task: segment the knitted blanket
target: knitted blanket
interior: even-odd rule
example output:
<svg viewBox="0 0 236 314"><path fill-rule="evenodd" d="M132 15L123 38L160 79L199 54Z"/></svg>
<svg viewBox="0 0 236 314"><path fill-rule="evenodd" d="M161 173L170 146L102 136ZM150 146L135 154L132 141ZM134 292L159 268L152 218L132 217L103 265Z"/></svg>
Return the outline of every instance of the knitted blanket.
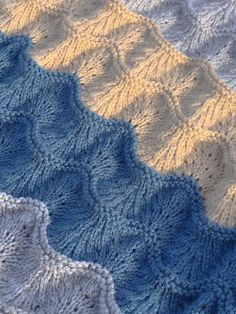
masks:
<svg viewBox="0 0 236 314"><path fill-rule="evenodd" d="M38 66L29 56L27 51L28 41L25 37L7 37L1 33L0 42L0 178L0 189L13 194L33 197L44 201L48 206L52 222L48 230L49 240L54 249L76 260L92 261L106 267L112 274L117 291L116 300L124 313L194 313L204 311L218 313L236 311L236 277L236 228L221 227L206 218L199 193L193 179L182 176L159 174L141 162L135 154L135 141L132 127L125 122L103 119L87 109L79 99L78 83L75 77L67 74L46 71ZM17 224L11 217L1 220L2 228L7 228L3 238L13 242L10 248L14 247L14 237L8 230L15 232L18 239L17 251L12 252L20 259L27 260L22 267L28 267L28 249L32 252L23 239L29 235L24 213ZM35 290L26 286L26 295L20 295L16 302L16 306L26 307L37 301L43 306L50 305L40 296L34 297ZM12 305L11 300L16 285L8 285L8 278L15 274L9 274L4 267L1 284L4 303ZM59 293L57 289L51 292L56 301L61 297L64 302L64 290ZM99 286L95 285L92 294L96 298L91 303L100 305L97 295ZM30 270L26 270L18 276L24 276L24 282L28 280ZM47 284L51 287L41 292L47 297L54 281ZM43 263L39 268L43 272L48 264ZM35 282L36 287L38 282L38 276ZM34 238L37 243L37 233ZM65 282L58 281L63 286Z"/></svg>
<svg viewBox="0 0 236 314"><path fill-rule="evenodd" d="M0 259L0 313L9 314L28 314L32 313L49 314L73 314L78 313L101 314L120 313L114 301L114 290L112 278L109 273L96 265L83 262L75 262L55 252L48 244L46 234L46 230L49 220L48 212L46 206L38 201L24 198L16 199L4 193L0 193L0 250L1 254Z"/></svg>
<svg viewBox="0 0 236 314"><path fill-rule="evenodd" d="M11 33L26 33L32 36L34 44L32 53L39 64L50 69L66 69L77 73L80 78L82 86L82 98L92 110L105 117L121 118L132 123L136 129L139 156L149 165L162 172L173 171L180 174L192 175L199 182L205 199L204 203L208 216L217 222L232 226L236 224L235 206L236 202L236 134L236 98L235 94L216 78L207 63L188 58L176 50L159 35L156 25L147 19L130 12L117 0L87 1L83 0L2 0L0 6L0 28Z"/></svg>
<svg viewBox="0 0 236 314"><path fill-rule="evenodd" d="M159 26L165 37L179 49L187 55L205 59L209 61L220 77L232 88L236 90L236 0L215 0L211 1L201 0L124 0L128 8L134 11L142 14L154 20Z"/></svg>

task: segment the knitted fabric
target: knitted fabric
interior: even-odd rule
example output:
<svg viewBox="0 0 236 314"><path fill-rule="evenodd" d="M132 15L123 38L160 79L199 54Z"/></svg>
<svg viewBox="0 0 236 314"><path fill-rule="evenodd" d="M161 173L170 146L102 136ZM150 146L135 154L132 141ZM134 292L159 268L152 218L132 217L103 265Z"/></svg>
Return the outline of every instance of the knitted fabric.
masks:
<svg viewBox="0 0 236 314"><path fill-rule="evenodd" d="M27 313L20 310L13 308L15 307L10 306L10 307L4 304L1 304L0 307L1 314L27 314Z"/></svg>
<svg viewBox="0 0 236 314"><path fill-rule="evenodd" d="M110 314L120 313L114 300L114 291L112 278L109 273L96 265L83 262L75 262L55 252L48 244L46 234L46 230L49 220L48 212L46 206L38 201L25 198L15 199L5 193L0 193L0 250L1 254L0 259L0 304L0 313L9 314L25 314L29 313L52 314L73 314L77 313L88 314Z"/></svg>
<svg viewBox="0 0 236 314"><path fill-rule="evenodd" d="M167 39L183 52L192 57L202 58L209 61L220 77L232 88L236 90L236 0L215 0L211 1L201 0L124 0L128 8L134 11L149 17L156 22Z"/></svg>
<svg viewBox="0 0 236 314"><path fill-rule="evenodd" d="M49 241L55 249L76 260L92 261L106 267L111 273L115 282L117 293L117 301L124 313L199 313L204 310L215 313L222 313L222 309L227 309L229 314L236 310L235 297L235 277L236 229L220 227L206 218L195 183L191 178L159 174L142 163L136 156L134 148L135 143L132 129L127 123L112 120L108 121L87 110L79 100L77 79L67 74L48 72L35 64L27 54L28 40L24 37L7 37L2 34L0 42L0 142L0 189L12 193L16 196L25 195L42 200L48 205L52 222L48 229Z"/></svg>
<svg viewBox="0 0 236 314"><path fill-rule="evenodd" d="M108 118L120 118L132 123L136 130L138 138L137 144L139 156L149 165L162 172L172 171L180 174L191 175L199 181L205 200L205 205L208 216L215 221L230 226L236 225L236 129L236 94L218 81L206 63L187 58L162 39L157 30L156 24L143 17L130 12L117 0L88 1L84 0L5 0L0 2L0 28L11 33L26 33L33 37L34 45L32 53L41 66L51 69L66 69L77 73L82 82L82 98L93 111Z"/></svg>

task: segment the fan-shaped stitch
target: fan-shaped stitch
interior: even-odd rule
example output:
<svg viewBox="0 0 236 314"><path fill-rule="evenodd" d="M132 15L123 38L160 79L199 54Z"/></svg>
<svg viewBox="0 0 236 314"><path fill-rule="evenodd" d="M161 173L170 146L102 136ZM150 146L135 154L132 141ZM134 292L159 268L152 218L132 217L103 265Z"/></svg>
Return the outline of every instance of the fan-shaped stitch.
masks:
<svg viewBox="0 0 236 314"><path fill-rule="evenodd" d="M75 262L57 253L49 246L46 235L46 228L49 222L48 212L46 206L42 203L36 200L20 198L16 199L4 193L0 193L0 250L1 254L0 259L0 313L7 314L29 314L33 313L48 314L73 314L77 313L86 314L95 314L99 313L104 314L115 314L120 312L114 300L114 286L111 276L108 272L97 265L84 262Z"/></svg>
<svg viewBox="0 0 236 314"><path fill-rule="evenodd" d="M200 58L207 60L213 67L221 78L232 88L236 90L236 0L214 0L212 1L198 0L123 0L129 9L149 17L157 23L165 37L179 49L188 56Z"/></svg>
<svg viewBox="0 0 236 314"><path fill-rule="evenodd" d="M107 118L118 118L131 122L135 128L138 136L138 152L141 159L159 171L190 175L199 181L205 199L204 203L208 216L215 221L230 226L236 225L236 140L236 95L215 77L207 63L191 59L183 55L161 37L154 22L131 12L118 0L99 0L93 1L77 0L3 0L0 3L0 29L13 33L26 33L32 37L34 44L32 52L39 64L49 69L61 69L76 72L80 77L82 84L82 99L93 111Z"/></svg>
<svg viewBox="0 0 236 314"><path fill-rule="evenodd" d="M27 53L28 41L25 37L8 37L2 34L0 40L0 174L0 189L17 196L22 195L39 199L47 203L52 221L48 231L49 241L55 249L76 260L92 261L106 267L112 274L116 287L118 304L125 313L196 313L204 310L222 314L222 309L235 312L235 277L236 229L223 228L208 220L205 216L200 196L193 179L174 175L162 175L149 168L138 159L135 152L135 141L132 128L128 123L111 120L106 120L89 111L79 99L78 81L72 75L45 71L31 60Z"/></svg>

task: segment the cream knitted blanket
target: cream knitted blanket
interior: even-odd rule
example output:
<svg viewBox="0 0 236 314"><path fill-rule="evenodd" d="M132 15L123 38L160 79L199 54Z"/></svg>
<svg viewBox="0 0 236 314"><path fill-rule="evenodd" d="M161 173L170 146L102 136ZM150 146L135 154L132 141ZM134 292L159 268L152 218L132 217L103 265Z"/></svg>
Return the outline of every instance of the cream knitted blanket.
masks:
<svg viewBox="0 0 236 314"><path fill-rule="evenodd" d="M236 94L216 78L207 63L188 58L178 51L161 37L155 24L146 18L130 12L119 0L31 0L0 0L0 29L11 34L25 33L31 36L34 42L33 57L43 66L49 69L58 69L76 72L81 81L83 101L93 110L101 115L130 121L136 129L138 138L138 151L141 158L158 171L183 173L192 176L198 180L204 194L206 210L210 218L217 222L231 226L236 225L236 214L235 210L236 196Z"/></svg>

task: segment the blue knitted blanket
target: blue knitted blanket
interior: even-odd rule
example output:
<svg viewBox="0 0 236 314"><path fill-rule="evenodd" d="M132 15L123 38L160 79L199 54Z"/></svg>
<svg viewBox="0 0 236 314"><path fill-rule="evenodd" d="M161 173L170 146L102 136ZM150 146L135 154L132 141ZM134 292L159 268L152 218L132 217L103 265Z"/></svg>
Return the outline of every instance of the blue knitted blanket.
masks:
<svg viewBox="0 0 236 314"><path fill-rule="evenodd" d="M49 243L58 251L76 260L83 260L101 264L112 273L117 292L116 300L124 313L236 313L236 230L220 226L208 220L205 215L198 189L192 178L160 174L149 168L138 159L135 150L135 139L133 130L128 123L112 120L106 120L89 111L80 100L78 81L73 75L46 71L33 62L28 54L29 40L23 36L9 37L1 33L0 39L0 189L16 197L23 196L36 198L46 203L49 209L52 222L48 229Z"/></svg>

